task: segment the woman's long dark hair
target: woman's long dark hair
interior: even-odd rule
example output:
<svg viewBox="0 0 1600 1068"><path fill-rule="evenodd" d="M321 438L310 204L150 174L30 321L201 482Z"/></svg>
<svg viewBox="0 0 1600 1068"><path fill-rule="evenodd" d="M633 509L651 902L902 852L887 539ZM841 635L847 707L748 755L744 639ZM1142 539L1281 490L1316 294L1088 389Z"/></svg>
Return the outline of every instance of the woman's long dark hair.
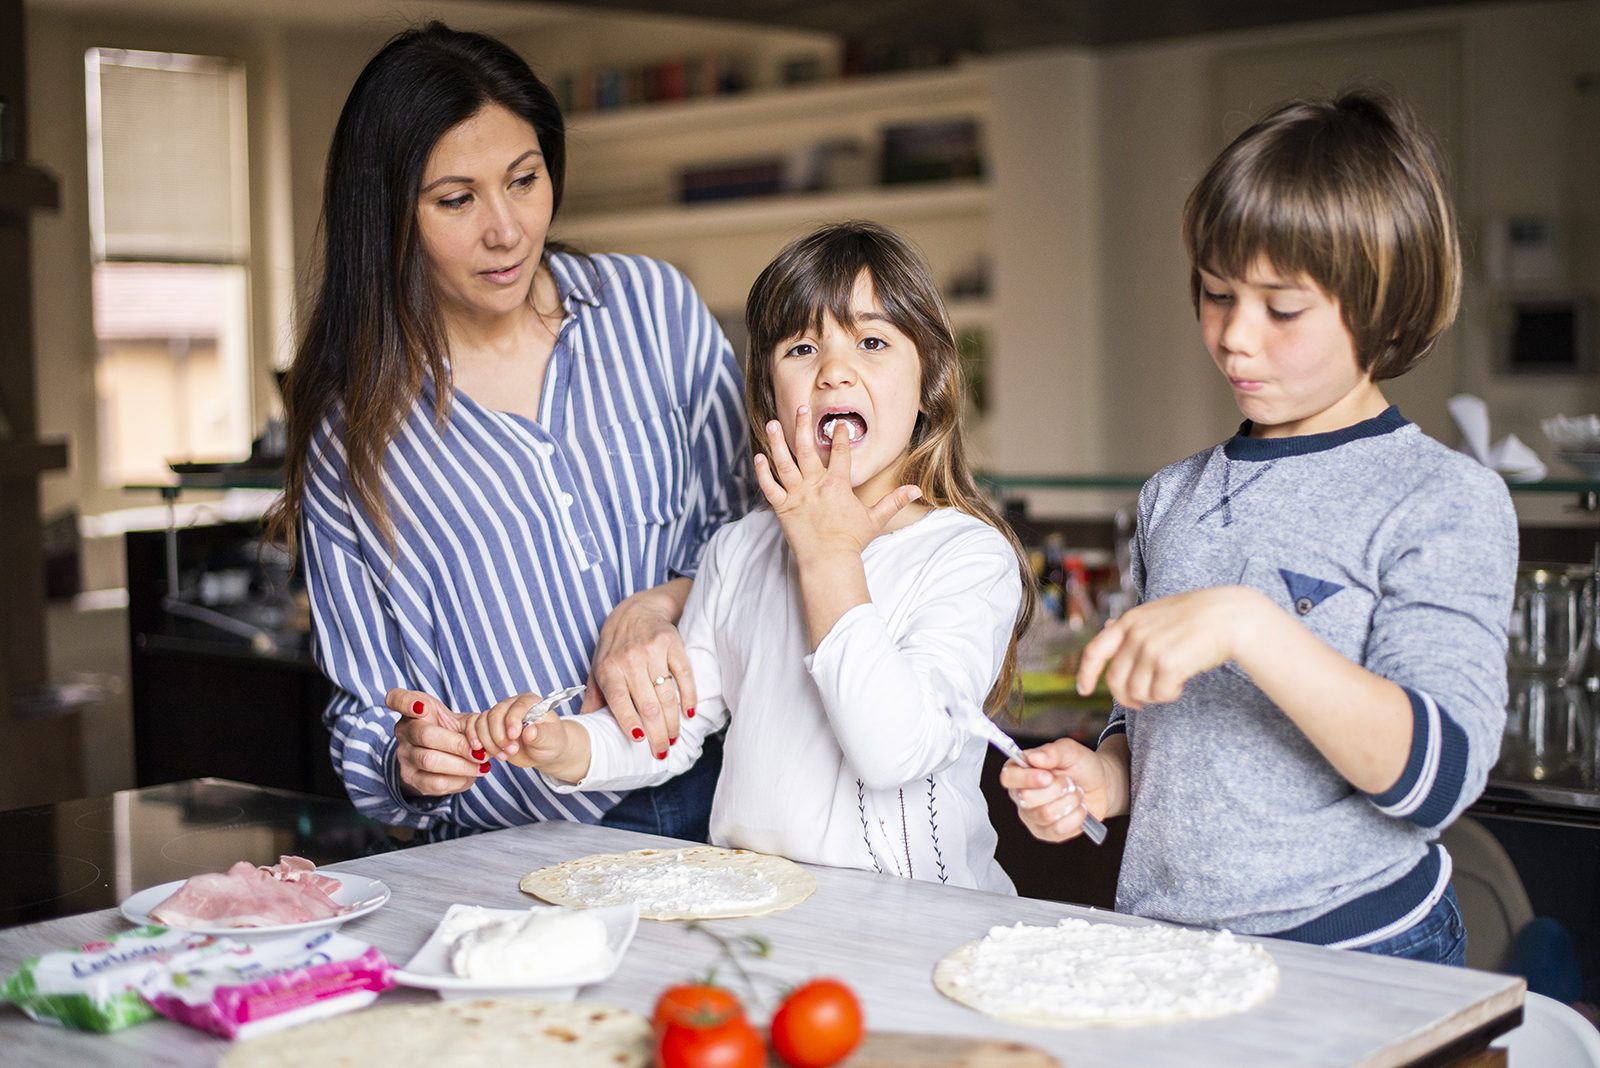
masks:
<svg viewBox="0 0 1600 1068"><path fill-rule="evenodd" d="M445 334L417 230L417 202L427 160L442 136L489 104L498 104L534 127L552 188L553 212L559 209L564 185L565 126L556 98L517 53L491 36L453 30L436 21L398 35L369 61L348 95L334 133L327 162L321 224L320 277L284 393L287 426L285 492L267 516L268 533L294 550L315 429L335 406L341 410L348 479L364 510L393 549L393 528L382 484L382 455L427 381L435 383L435 416L441 423L448 415L451 387Z"/></svg>

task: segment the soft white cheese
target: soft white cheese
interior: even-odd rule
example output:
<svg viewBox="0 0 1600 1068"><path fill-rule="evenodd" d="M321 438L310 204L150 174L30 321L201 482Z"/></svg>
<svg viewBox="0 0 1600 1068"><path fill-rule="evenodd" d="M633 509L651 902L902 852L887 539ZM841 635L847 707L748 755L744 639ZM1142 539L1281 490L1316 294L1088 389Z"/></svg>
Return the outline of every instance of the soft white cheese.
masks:
<svg viewBox="0 0 1600 1068"><path fill-rule="evenodd" d="M636 901L644 914L717 912L760 907L776 898L779 890L770 880L755 872L722 870L673 862L664 862L645 866L621 864L599 865L571 875L566 886L568 894L593 906L619 904Z"/></svg>
<svg viewBox="0 0 1600 1068"><path fill-rule="evenodd" d="M951 982L964 1001L993 1015L1086 1023L1143 1022L1164 1019L1201 1018L1241 1011L1267 998L1277 986L1277 966L1261 946L1237 940L1229 931L1210 932L1151 925L1130 926L1065 918L1054 928L1022 925L992 928Z"/></svg>
<svg viewBox="0 0 1600 1068"><path fill-rule="evenodd" d="M599 918L580 910L556 909L531 909L526 917L507 918L459 915L463 928L450 945L450 965L456 975L475 979L521 981L538 981L589 972L611 961L606 928Z"/></svg>

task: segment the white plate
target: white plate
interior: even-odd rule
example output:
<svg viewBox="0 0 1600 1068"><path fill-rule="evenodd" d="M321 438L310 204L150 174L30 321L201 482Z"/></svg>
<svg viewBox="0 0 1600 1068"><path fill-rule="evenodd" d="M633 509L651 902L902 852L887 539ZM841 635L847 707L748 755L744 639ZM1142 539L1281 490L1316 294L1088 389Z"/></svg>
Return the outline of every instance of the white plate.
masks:
<svg viewBox="0 0 1600 1068"><path fill-rule="evenodd" d="M299 923L254 927L237 927L206 924L176 926L175 929L205 934L225 935L236 938L266 937L338 926L352 919L369 914L382 906L390 897L389 888L379 880L333 870L318 869L317 874L339 879L340 887L329 895L335 903L345 905L366 902L359 909L331 917ZM149 911L182 887L187 880L178 880L136 892L121 903L120 910L123 916L136 925L169 926L151 917Z"/></svg>
<svg viewBox="0 0 1600 1068"><path fill-rule="evenodd" d="M637 928L639 915L636 902L581 910L600 919L605 926L610 960L584 970L537 980L476 979L454 975L449 962L450 941L441 933L452 915L477 906L452 904L428 940L394 977L397 983L437 991L442 998L529 994L552 1000L571 1000L580 987L604 981L616 970ZM484 914L498 919L526 917L530 911L562 908L558 906L536 906L522 909L480 909Z"/></svg>

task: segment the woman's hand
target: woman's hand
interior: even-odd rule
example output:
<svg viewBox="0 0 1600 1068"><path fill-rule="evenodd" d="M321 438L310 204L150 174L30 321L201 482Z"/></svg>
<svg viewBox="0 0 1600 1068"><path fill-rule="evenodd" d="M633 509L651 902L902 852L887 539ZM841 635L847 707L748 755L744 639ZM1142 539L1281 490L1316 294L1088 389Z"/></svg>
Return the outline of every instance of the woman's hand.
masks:
<svg viewBox="0 0 1600 1068"><path fill-rule="evenodd" d="M395 725L396 757L402 786L408 794L420 796L445 796L466 791L490 769L486 751L473 748L465 734L463 719L447 709L438 699L417 691L391 689L386 696L385 706L401 714L401 720Z"/></svg>
<svg viewBox="0 0 1600 1068"><path fill-rule="evenodd" d="M697 695L687 651L676 626L692 582L682 577L629 597L615 607L602 626L581 711L607 706L620 727L634 742L646 742L657 757L663 760L669 746L677 741L680 715L693 717Z"/></svg>
<svg viewBox="0 0 1600 1068"><path fill-rule="evenodd" d="M777 419L765 427L770 457L758 454L754 459L757 477L765 497L772 506L788 542L803 568L807 561L835 554L859 555L873 539L885 531L896 515L922 495L917 485L900 485L869 507L857 498L852 484L850 439L844 420L839 420L834 427L829 459L824 464L816 443L814 418L810 407L802 405L797 409L794 446L792 453Z"/></svg>
<svg viewBox="0 0 1600 1068"><path fill-rule="evenodd" d="M1036 838L1049 842L1063 841L1081 834L1085 815L1093 814L1102 819L1126 812L1126 763L1118 758L1126 754L1124 739L1115 736L1104 743L1100 753L1066 737L1024 752L1031 766L1024 768L1008 761L1001 769L1000 781L1017 807L1022 822Z"/></svg>

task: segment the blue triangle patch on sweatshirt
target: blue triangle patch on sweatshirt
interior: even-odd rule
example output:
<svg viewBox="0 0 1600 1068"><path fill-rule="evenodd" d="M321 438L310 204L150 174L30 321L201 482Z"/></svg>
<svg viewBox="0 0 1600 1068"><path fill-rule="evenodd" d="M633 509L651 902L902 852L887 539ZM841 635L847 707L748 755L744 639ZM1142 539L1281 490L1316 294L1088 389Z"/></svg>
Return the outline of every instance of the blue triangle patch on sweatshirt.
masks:
<svg viewBox="0 0 1600 1068"><path fill-rule="evenodd" d="M1305 575L1286 569L1279 568L1279 572L1285 583L1291 599L1303 615L1329 597L1343 589L1343 585Z"/></svg>

